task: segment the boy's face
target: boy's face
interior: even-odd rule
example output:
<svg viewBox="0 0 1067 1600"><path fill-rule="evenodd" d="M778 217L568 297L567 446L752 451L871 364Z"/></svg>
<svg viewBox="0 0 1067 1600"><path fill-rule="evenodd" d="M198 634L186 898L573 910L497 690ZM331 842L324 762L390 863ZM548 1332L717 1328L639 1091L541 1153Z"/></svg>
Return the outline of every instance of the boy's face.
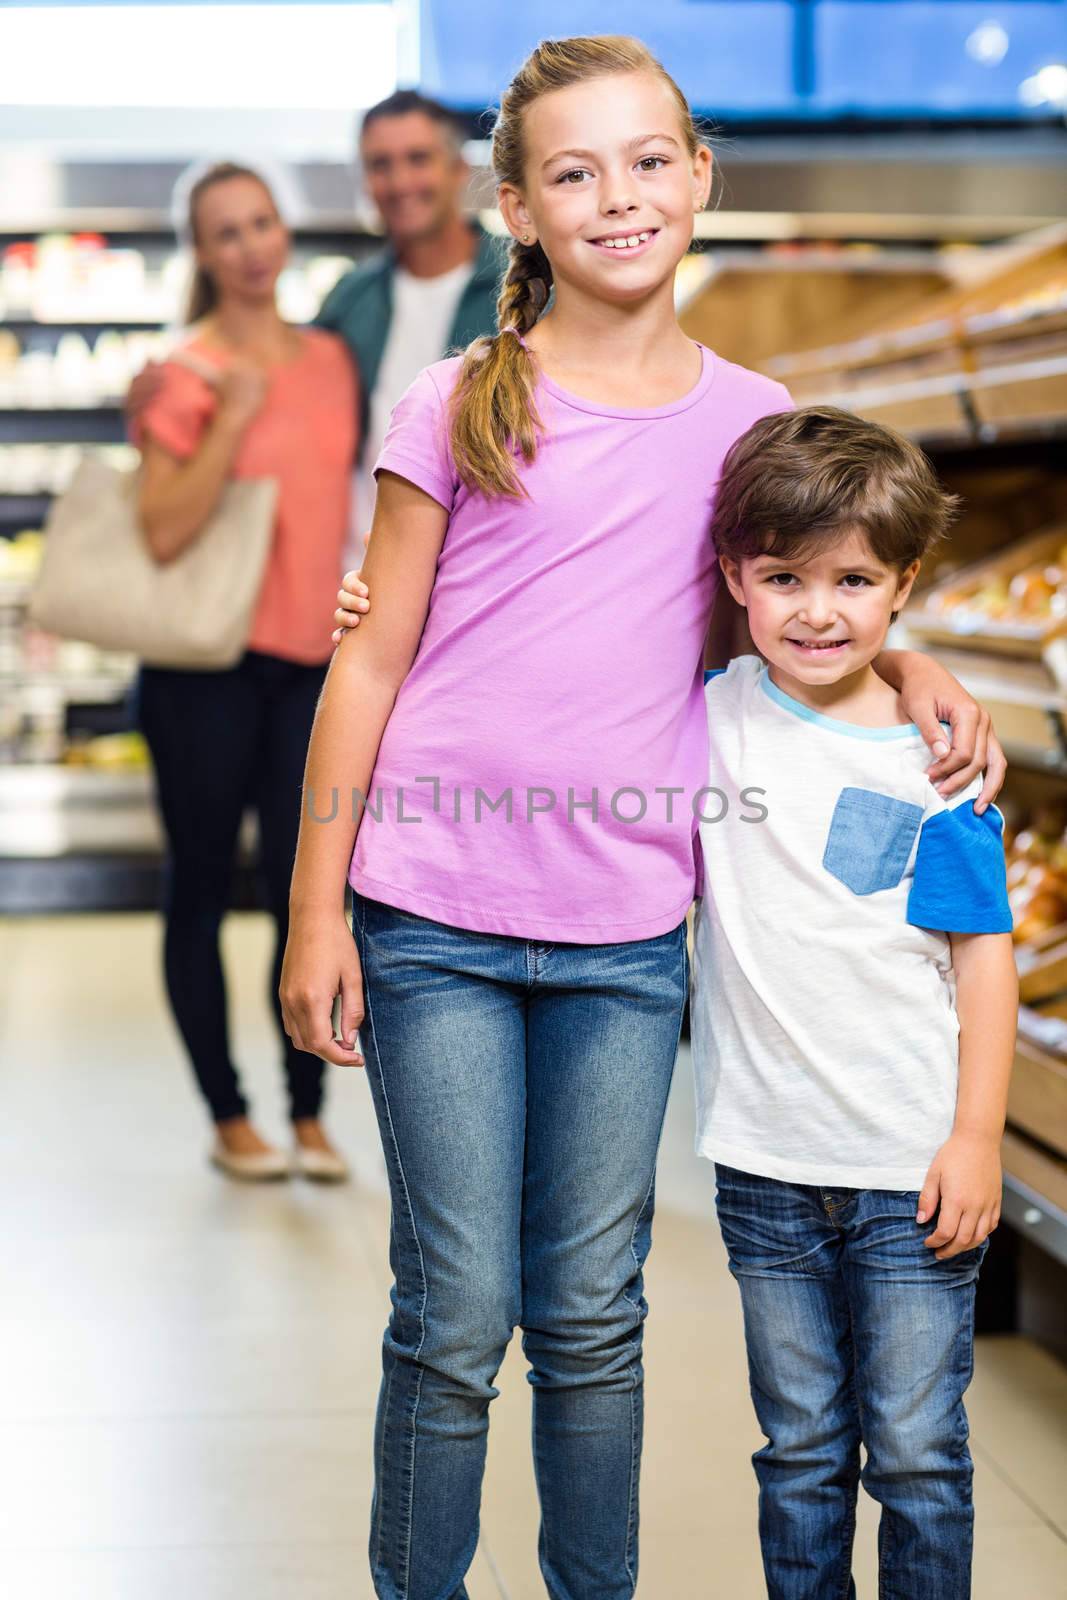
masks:
<svg viewBox="0 0 1067 1600"><path fill-rule="evenodd" d="M763 555L734 562L724 556L720 563L733 597L747 609L749 628L757 649L770 664L809 684L832 683L869 665L883 647L892 614L904 605L920 566L916 560L903 572L876 559L863 532L857 529L835 543L815 548L802 562Z"/></svg>

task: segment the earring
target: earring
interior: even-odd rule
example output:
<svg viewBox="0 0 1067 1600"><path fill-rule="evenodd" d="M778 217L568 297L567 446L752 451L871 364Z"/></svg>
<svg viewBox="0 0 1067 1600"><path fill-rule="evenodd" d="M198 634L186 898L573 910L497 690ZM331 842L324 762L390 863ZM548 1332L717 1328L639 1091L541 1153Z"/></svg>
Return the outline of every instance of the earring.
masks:
<svg viewBox="0 0 1067 1600"><path fill-rule="evenodd" d="M530 242L529 236L526 232L521 237L522 243L527 246Z"/></svg>

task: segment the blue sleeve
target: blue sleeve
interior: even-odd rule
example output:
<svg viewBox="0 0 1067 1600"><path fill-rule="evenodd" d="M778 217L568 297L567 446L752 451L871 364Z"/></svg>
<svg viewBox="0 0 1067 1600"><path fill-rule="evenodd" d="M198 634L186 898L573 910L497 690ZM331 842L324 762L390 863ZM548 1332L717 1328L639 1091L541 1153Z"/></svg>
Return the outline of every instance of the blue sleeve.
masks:
<svg viewBox="0 0 1067 1600"><path fill-rule="evenodd" d="M723 674L728 670L725 668L719 668L715 669L705 669L703 681L705 685L713 678Z"/></svg>
<svg viewBox="0 0 1067 1600"><path fill-rule="evenodd" d="M1007 896L1006 869L1002 837L1003 819L995 806L977 816L971 799L954 808L935 813L925 821L920 834L907 910L909 924L945 932L984 934L1011 932L1012 918Z"/></svg>

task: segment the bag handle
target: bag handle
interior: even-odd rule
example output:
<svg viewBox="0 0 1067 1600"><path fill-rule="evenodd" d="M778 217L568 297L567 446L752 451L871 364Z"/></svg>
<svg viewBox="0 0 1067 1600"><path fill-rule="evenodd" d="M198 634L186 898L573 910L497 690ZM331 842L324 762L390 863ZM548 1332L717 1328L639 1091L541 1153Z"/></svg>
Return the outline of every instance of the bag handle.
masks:
<svg viewBox="0 0 1067 1600"><path fill-rule="evenodd" d="M199 377L212 388L217 388L222 378L222 371L213 364L196 355L186 346L179 346L167 355L166 360L170 362L184 367Z"/></svg>

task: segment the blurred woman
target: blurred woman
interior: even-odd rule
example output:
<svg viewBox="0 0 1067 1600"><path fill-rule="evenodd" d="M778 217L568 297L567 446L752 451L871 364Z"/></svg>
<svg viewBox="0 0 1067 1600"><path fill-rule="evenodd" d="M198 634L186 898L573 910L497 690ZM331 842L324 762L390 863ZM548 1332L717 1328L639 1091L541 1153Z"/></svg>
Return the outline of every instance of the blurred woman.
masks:
<svg viewBox="0 0 1067 1600"><path fill-rule="evenodd" d="M244 656L231 670L197 671L142 667L137 686L139 720L151 752L169 849L165 895L165 974L170 1003L216 1132L210 1160L230 1176L251 1179L283 1178L293 1167L312 1179L343 1180L348 1170L320 1124L324 1063L285 1039L276 995L288 928L288 896L300 816L304 762L314 712L332 649L332 617L349 514L350 477L357 439L355 377L345 346L331 334L288 326L277 309L276 286L290 253L290 237L267 182L248 168L227 163L209 168L189 187L184 222L196 259L184 341L137 410L131 426L142 451L140 518L156 560L173 561L201 535L231 477L272 478L278 486L275 530ZM228 903L242 815L250 805L258 814L260 875L277 934L269 994L283 1047L295 1157L271 1146L252 1124L231 1051L218 931Z"/></svg>

